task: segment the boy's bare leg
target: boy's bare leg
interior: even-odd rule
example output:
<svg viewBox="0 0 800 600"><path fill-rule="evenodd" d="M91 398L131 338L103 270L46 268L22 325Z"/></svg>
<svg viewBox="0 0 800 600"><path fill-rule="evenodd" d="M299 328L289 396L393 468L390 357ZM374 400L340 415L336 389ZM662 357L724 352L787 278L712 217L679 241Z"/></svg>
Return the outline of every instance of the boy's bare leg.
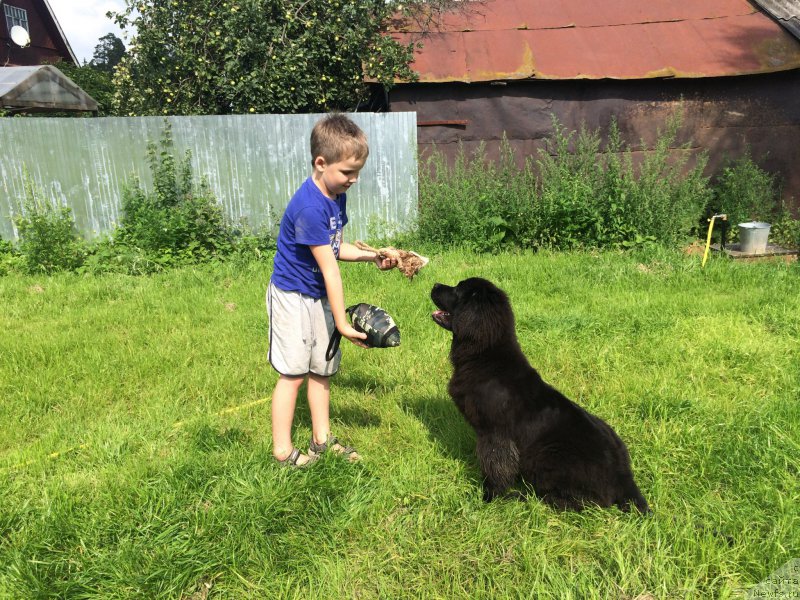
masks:
<svg viewBox="0 0 800 600"><path fill-rule="evenodd" d="M330 397L330 377L326 377L309 374L307 393L312 420L312 433L314 441L318 444L324 444L329 441L330 433L330 419L329 415ZM346 454L349 461L356 461L361 458L355 450L338 442L329 448L337 453Z"/></svg>
<svg viewBox="0 0 800 600"><path fill-rule="evenodd" d="M324 444L327 440L330 433L330 419L329 415L330 399L330 377L321 376L313 374L309 374L308 381L307 392L312 422L312 432L315 443Z"/></svg>
<svg viewBox="0 0 800 600"><path fill-rule="evenodd" d="M289 377L280 375L273 392L272 399L272 424L273 454L277 460L285 460L290 454L294 447L291 437L292 426L298 391L304 381L304 377ZM308 455L302 454L297 461L298 466L307 463L309 459Z"/></svg>

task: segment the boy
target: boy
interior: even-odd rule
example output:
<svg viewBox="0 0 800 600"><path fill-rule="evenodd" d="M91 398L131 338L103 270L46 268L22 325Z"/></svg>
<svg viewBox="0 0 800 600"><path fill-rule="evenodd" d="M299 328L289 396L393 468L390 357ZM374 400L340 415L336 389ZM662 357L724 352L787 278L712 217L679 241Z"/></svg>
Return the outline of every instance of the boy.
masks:
<svg viewBox="0 0 800 600"><path fill-rule="evenodd" d="M339 350L330 362L324 357L334 327L346 338L358 346L366 347L362 341L367 335L355 330L346 320L343 288L337 260L374 262L382 271L396 266L396 260L382 260L373 252L361 250L342 241L342 230L348 221L346 210L346 190L356 182L368 156L368 142L361 129L345 115L336 113L323 118L314 126L311 136L312 175L302 184L289 203L281 221L273 272L267 292L267 307L270 325L269 360L279 375L272 397L273 456L281 465L301 467L313 462L326 449L342 454L352 461L360 458L354 448L342 444L330 434L329 410L330 378L338 369L341 357ZM308 399L312 422L312 434L307 455L292 444L291 432L298 391L306 377Z"/></svg>

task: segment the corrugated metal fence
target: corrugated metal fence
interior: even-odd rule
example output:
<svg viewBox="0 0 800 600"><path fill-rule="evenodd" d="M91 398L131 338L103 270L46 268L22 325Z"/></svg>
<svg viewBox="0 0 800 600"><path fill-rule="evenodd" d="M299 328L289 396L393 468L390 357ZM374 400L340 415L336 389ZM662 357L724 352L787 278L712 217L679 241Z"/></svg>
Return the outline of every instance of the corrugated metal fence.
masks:
<svg viewBox="0 0 800 600"><path fill-rule="evenodd" d="M18 237L12 216L19 214L25 198L25 170L46 199L72 209L78 230L88 239L110 231L119 221L123 185L136 174L145 189L152 189L152 179L146 155L147 143L161 140L166 120L157 116L129 118L0 118L0 235L6 240ZM182 157L186 149L191 151L194 178L204 177L227 213L234 221L244 217L251 226L273 225L272 219L279 219L291 195L310 173L309 135L314 123L323 115L249 115L169 117L176 157ZM399 113L355 113L348 115L364 129L370 144L370 155L358 184L348 191L348 210L351 220L347 239L366 238L368 223L385 223L400 229L415 217L417 202L416 112Z"/></svg>

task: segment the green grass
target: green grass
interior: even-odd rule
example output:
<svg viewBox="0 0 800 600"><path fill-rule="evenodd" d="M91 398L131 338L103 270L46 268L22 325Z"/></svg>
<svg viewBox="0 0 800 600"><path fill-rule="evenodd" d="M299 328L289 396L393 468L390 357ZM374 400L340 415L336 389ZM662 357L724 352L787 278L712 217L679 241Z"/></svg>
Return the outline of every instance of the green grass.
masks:
<svg viewBox="0 0 800 600"><path fill-rule="evenodd" d="M241 598L730 598L800 555L800 268L775 262L745 264L713 258L702 271L699 258L653 251L639 254L530 254L483 256L454 252L437 255L414 281L362 265L343 265L347 302L367 301L386 308L399 323L404 341L398 349L364 351L348 345L331 393L335 433L366 457L356 466L328 456L306 472L280 469L271 461L269 399L276 377L266 361L267 329L264 294L271 267L269 260L244 267L208 266L145 277L0 277L0 597L125 598ZM431 322L429 291L434 280L452 283L472 274L488 277L507 290L514 306L521 345L544 378L612 424L629 446L636 477L655 514L645 518L610 509L558 514L536 501L482 503L473 434L447 396L449 337ZM310 431L309 413L302 398L296 416L295 443L306 444Z"/></svg>

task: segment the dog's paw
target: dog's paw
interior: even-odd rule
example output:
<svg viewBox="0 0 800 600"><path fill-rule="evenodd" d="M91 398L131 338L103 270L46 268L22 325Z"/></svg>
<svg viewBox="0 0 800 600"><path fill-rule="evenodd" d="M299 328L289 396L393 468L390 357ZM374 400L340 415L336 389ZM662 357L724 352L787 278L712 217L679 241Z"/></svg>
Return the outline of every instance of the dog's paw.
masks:
<svg viewBox="0 0 800 600"><path fill-rule="evenodd" d="M507 490L489 486L484 486L483 493L483 498L484 502L491 502L496 499L510 499L523 501L526 500L526 496L517 490Z"/></svg>

